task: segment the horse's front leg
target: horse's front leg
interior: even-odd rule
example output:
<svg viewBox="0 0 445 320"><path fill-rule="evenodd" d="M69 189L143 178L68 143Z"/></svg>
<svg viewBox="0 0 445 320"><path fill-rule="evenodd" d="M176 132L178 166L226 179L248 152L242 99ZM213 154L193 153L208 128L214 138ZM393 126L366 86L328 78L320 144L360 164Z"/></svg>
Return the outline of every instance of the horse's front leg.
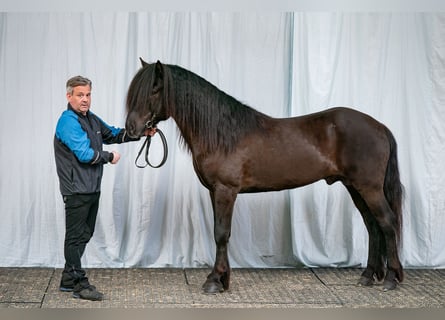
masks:
<svg viewBox="0 0 445 320"><path fill-rule="evenodd" d="M214 236L216 244L216 255L214 267L212 271L203 285L203 289L205 293L218 293L228 289L230 281L230 268L228 256L228 242L230 237L232 216L234 204L237 194L237 192L231 188L223 186L219 186L210 192L214 213Z"/></svg>

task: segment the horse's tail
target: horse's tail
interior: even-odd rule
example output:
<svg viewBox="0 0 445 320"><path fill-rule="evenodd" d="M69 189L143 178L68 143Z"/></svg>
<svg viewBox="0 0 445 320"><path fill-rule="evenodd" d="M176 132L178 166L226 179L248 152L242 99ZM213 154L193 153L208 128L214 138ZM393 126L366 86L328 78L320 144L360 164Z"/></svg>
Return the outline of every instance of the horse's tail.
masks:
<svg viewBox="0 0 445 320"><path fill-rule="evenodd" d="M390 146L390 153L387 165L386 173L384 183L384 192L386 199L395 215L396 223L396 235L398 240L398 244L400 245L402 233L402 209L403 189L403 185L401 184L399 171L398 167L397 146L396 140L390 130L386 129L388 139Z"/></svg>

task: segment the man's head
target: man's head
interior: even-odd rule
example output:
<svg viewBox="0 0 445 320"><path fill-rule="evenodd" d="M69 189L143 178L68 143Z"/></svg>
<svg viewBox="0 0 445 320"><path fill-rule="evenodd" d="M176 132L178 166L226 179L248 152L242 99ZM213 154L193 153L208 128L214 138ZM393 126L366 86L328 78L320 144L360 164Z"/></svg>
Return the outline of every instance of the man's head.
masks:
<svg viewBox="0 0 445 320"><path fill-rule="evenodd" d="M91 102L91 92L92 84L91 80L81 76L76 76L69 79L66 84L66 96L68 101L75 111L81 113L85 115L89 109Z"/></svg>

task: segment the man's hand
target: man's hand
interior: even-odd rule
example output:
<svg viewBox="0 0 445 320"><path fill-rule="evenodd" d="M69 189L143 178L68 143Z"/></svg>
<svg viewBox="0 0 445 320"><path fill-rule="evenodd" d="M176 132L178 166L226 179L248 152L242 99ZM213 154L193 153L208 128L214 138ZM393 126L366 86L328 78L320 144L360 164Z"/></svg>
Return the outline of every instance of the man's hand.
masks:
<svg viewBox="0 0 445 320"><path fill-rule="evenodd" d="M113 155L113 161L112 159L111 164L115 164L119 161L120 157L120 154L119 153L115 151L111 151L111 152Z"/></svg>
<svg viewBox="0 0 445 320"><path fill-rule="evenodd" d="M153 136L156 132L156 128L149 128L151 129L146 129L144 133L145 136Z"/></svg>

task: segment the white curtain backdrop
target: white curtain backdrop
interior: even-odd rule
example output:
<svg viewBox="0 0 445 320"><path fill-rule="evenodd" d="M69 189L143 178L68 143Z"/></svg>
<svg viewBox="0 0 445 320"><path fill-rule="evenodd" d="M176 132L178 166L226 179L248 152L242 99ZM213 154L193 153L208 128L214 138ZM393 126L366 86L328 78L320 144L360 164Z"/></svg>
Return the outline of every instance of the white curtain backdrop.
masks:
<svg viewBox="0 0 445 320"><path fill-rule="evenodd" d="M0 266L63 267L64 208L56 174L52 140L57 119L66 106L65 83L69 77L80 74L93 80L92 110L111 125L124 126L126 89L140 65L138 58L180 65L202 76L229 94L257 109L274 117L296 116L335 106L351 106L369 114L388 126L398 141L401 178L405 188L402 263L407 267L445 268L445 262L445 142L445 13L272 13L60 13L0 13ZM199 182L193 170L190 155L179 146L177 129L172 119L158 125L168 137L169 157L165 166L159 169L137 169L133 163L141 142L107 146L106 150L118 150L123 156L117 165L106 165L96 232L88 246L83 261L85 267L197 267L213 265L215 250L213 238L213 217L208 192ZM321 181L309 186L288 191L240 195L236 201L229 252L232 267L341 266L365 266L367 259L368 236L361 217L341 184L328 185ZM159 159L162 149L155 137L151 152L154 162Z"/></svg>

